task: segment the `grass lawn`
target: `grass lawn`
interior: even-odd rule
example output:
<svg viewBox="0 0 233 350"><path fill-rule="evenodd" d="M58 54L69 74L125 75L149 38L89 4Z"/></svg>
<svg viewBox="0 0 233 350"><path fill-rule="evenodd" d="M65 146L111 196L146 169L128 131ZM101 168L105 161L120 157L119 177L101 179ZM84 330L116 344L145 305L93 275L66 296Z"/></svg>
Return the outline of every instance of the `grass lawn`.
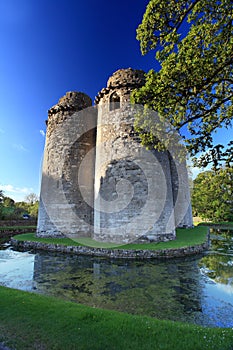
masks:
<svg viewBox="0 0 233 350"><path fill-rule="evenodd" d="M232 329L207 328L170 321L163 321L144 316L137 316L106 310L92 308L82 305L54 298L16 290L0 287L0 341L17 350L51 350L55 349L60 350L124 350L138 350L203 350L207 349L224 350L229 350L233 348L233 333Z"/></svg>
<svg viewBox="0 0 233 350"><path fill-rule="evenodd" d="M14 237L16 239L20 241L24 241L41 242L51 244L59 244L69 246L86 246L106 248L121 249L147 249L154 250L165 249L178 248L192 246L204 243L206 240L206 236L209 228L202 226L198 226L191 229L177 229L177 236L176 240L165 242L156 243L134 244L130 244L117 246L111 243L107 243L97 242L90 238L79 238L78 240L74 240L67 238L42 238L36 237L34 233L21 234Z"/></svg>

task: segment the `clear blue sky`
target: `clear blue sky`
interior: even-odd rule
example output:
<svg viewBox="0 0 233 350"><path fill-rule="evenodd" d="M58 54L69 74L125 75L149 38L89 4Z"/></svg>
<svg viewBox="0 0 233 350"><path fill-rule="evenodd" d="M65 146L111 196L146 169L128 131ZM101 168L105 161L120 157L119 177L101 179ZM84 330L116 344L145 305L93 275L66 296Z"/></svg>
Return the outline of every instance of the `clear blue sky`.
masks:
<svg viewBox="0 0 233 350"><path fill-rule="evenodd" d="M5 194L17 200L21 200L30 192L39 192L40 165L43 152L45 126L44 122L47 118L47 110L53 105L57 103L59 98L69 91L73 90L86 92L93 100L99 90L106 86L107 79L117 69L130 67L143 69L149 71L153 62L153 55L142 57L139 48L139 44L136 39L136 27L140 23L148 1L120 0L116 2L104 0L97 1L91 0L80 1L50 0L33 1L29 0L0 0L0 40L1 44L0 65L0 145L1 149L0 162L1 169L0 176L0 184Z"/></svg>
<svg viewBox="0 0 233 350"><path fill-rule="evenodd" d="M1 149L0 158L0 189L3 189L5 194L16 200L23 200L28 193L32 192L39 193L39 185L42 157L45 138L43 134L46 130L44 122L47 118L47 110L57 102L67 91L84 91L93 99L98 92L104 87L109 76L118 69L131 67L147 70L156 67L153 53L143 57L140 52L139 45L136 39L136 29L141 20L147 4L149 0L123 0L113 1L101 0L97 1L91 0L80 1L76 0L42 0L38 1L26 0L0 0L0 41L1 45L0 64L0 145Z"/></svg>

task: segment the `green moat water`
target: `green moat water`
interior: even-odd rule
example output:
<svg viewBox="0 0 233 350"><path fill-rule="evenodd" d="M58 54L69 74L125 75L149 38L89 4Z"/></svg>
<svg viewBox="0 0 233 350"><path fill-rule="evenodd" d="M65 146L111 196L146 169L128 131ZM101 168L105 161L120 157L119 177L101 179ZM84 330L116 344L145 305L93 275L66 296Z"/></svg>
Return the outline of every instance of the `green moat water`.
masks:
<svg viewBox="0 0 233 350"><path fill-rule="evenodd" d="M115 260L82 256L76 256L39 252L35 253L14 251L11 247L3 244L0 253L0 284L14 288L50 295L95 307L110 309L136 314L147 315L161 319L189 322L214 327L233 327L233 231L221 230L216 230L211 233L211 250L202 256L162 261L154 260Z"/></svg>

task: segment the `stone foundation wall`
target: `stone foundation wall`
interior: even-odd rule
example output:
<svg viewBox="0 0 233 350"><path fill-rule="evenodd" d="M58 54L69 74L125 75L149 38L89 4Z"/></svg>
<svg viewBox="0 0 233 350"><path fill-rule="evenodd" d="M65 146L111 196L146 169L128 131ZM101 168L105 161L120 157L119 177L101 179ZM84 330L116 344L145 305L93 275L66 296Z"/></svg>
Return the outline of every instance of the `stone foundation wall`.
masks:
<svg viewBox="0 0 233 350"><path fill-rule="evenodd" d="M27 219L23 220L0 220L0 227L11 226L36 226L37 224L37 220L33 219Z"/></svg>
<svg viewBox="0 0 233 350"><path fill-rule="evenodd" d="M173 249L153 250L142 250L138 249L134 250L120 249L93 248L89 247L77 246L67 246L55 244L48 244L39 242L19 241L13 238L11 240L11 244L18 249L23 249L27 250L32 249L71 254L78 255L82 255L113 258L119 259L123 258L132 259L166 259L182 257L200 254L209 249L209 235L207 235L206 242L199 245L180 248Z"/></svg>

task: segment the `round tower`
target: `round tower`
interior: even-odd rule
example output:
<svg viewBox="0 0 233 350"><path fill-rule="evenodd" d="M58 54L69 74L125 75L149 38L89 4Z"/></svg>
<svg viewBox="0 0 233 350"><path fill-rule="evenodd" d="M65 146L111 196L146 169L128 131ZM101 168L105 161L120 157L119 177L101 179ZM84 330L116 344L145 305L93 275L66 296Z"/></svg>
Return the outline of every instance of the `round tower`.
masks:
<svg viewBox="0 0 233 350"><path fill-rule="evenodd" d="M175 231L172 187L169 161L167 152L148 151L142 146L139 136L134 129L135 114L142 112L142 107L130 105L130 95L133 89L141 87L145 84L145 73L141 70L136 70L129 68L116 71L108 80L107 87L101 90L95 100L98 107L98 115L96 149L95 182L94 238L99 241L113 242L120 244L135 241L161 241L175 238Z"/></svg>
<svg viewBox="0 0 233 350"><path fill-rule="evenodd" d="M91 227L93 227L94 171L94 153L96 138L96 116L94 108L89 108L92 104L91 98L82 92L68 92L59 101L56 105L51 108L48 112L46 139L43 164L43 168L37 234L39 236L59 236L70 235L75 237L76 234L84 236L91 235ZM89 154L89 165L80 170L82 160L88 152ZM82 194L84 190L87 200L84 200Z"/></svg>

